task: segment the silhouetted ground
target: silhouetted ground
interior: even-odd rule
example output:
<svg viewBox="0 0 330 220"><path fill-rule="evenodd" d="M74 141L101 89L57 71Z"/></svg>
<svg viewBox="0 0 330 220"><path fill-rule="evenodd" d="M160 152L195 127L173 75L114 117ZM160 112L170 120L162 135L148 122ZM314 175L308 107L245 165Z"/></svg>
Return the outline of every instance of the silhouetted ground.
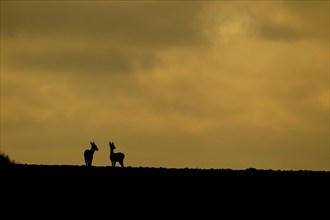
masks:
<svg viewBox="0 0 330 220"><path fill-rule="evenodd" d="M93 216L102 213L104 214L116 210L121 210L120 216L150 217L163 218L174 215L185 217L221 218L226 214L233 218L243 215L247 217L262 217L266 211L265 219L293 215L297 216L312 214L317 219L317 214L329 213L330 185L330 172L322 171L282 171L249 169L243 170L219 169L181 169L134 167L93 167L62 165L31 165L15 164L7 166L0 167L2 199L9 208L17 208L31 214L31 208L43 211L55 216L65 213L81 217ZM12 216L21 212L11 212ZM233 209L237 211L229 211Z"/></svg>

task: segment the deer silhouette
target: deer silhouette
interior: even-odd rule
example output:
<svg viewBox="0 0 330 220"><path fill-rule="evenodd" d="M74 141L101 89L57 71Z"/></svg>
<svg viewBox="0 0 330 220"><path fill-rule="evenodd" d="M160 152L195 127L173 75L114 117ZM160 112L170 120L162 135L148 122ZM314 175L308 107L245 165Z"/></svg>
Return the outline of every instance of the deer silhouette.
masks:
<svg viewBox="0 0 330 220"><path fill-rule="evenodd" d="M84 152L84 157L87 168L88 167L92 166L93 156L95 151L98 151L98 147L97 146L94 142L90 142L91 146L91 149L86 149Z"/></svg>
<svg viewBox="0 0 330 220"><path fill-rule="evenodd" d="M116 149L115 144L114 146L114 142L109 142L110 150L110 158L111 164L114 168L116 166L116 162L120 162L118 163L122 166L120 167L124 167L124 162L125 154L121 152L114 153L114 149Z"/></svg>

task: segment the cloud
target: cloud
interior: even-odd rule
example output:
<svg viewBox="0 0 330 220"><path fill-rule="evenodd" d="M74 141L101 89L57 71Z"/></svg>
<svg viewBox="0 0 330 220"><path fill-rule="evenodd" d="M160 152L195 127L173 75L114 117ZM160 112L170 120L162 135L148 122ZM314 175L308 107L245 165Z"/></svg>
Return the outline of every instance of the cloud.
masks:
<svg viewBox="0 0 330 220"><path fill-rule="evenodd" d="M290 2L292 1L280 1L276 2L273 2L269 4L265 3L260 3L255 7L250 7L250 12L256 24L252 28L256 35L262 38L270 40L275 40L292 41L303 40L307 38L320 38L323 40L327 40L329 35L329 2L325 1L317 1L312 3L308 1Z"/></svg>

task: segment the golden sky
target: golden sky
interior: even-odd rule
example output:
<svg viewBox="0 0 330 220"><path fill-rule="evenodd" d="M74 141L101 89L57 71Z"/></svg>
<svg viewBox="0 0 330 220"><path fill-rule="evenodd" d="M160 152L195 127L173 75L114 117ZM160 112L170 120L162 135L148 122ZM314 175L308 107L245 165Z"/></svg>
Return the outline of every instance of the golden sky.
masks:
<svg viewBox="0 0 330 220"><path fill-rule="evenodd" d="M329 1L7 1L1 0L1 150L17 162L31 164L55 164L84 165L83 152L93 140L100 150L94 153L93 166L110 166L108 141L113 141L117 147L116 152L126 153L125 166L184 168L217 168L244 169L252 167L259 169L304 170L330 170L329 129Z"/></svg>

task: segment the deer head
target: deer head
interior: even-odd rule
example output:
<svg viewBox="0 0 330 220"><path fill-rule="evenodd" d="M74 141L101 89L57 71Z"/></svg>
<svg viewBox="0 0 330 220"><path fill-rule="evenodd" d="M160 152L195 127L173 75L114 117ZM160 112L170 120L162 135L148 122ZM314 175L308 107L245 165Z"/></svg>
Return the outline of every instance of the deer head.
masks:
<svg viewBox="0 0 330 220"><path fill-rule="evenodd" d="M114 142L109 142L110 149L112 150L116 149L115 144L114 146Z"/></svg>
<svg viewBox="0 0 330 220"><path fill-rule="evenodd" d="M91 149L97 151L98 151L98 147L97 146L94 142L90 142L91 146L92 146Z"/></svg>

